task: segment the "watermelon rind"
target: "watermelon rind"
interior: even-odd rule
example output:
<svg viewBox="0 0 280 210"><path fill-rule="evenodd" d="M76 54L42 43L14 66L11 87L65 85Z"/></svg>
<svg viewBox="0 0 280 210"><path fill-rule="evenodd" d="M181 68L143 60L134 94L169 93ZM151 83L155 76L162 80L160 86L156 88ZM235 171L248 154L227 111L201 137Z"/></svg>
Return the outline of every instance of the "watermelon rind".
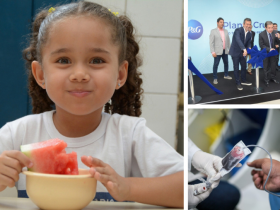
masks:
<svg viewBox="0 0 280 210"><path fill-rule="evenodd" d="M21 152L27 156L27 157L31 158L31 154L32 146L31 144L26 144L28 145L21 145L20 148ZM28 171L33 171L31 168L27 168Z"/></svg>
<svg viewBox="0 0 280 210"><path fill-rule="evenodd" d="M26 145L21 145L20 148L21 152L25 154L26 156L30 158L31 156L32 145L30 144Z"/></svg>

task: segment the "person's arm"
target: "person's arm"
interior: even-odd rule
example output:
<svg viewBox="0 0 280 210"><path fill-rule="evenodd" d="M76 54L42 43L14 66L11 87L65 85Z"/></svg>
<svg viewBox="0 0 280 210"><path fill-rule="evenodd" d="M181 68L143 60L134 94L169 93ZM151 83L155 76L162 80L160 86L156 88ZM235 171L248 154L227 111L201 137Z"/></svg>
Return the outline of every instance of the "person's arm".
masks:
<svg viewBox="0 0 280 210"><path fill-rule="evenodd" d="M242 41L241 40L241 30L245 30L243 28L241 29L236 29L234 33L234 35L235 39L239 46L241 50L246 50L246 49Z"/></svg>
<svg viewBox="0 0 280 210"><path fill-rule="evenodd" d="M277 35L277 31L275 31L274 36L274 44L277 49L279 46L279 38L275 35Z"/></svg>
<svg viewBox="0 0 280 210"><path fill-rule="evenodd" d="M216 54L214 50L215 38L214 34L214 30L211 30L211 32L209 38L210 52L211 52L213 57L216 57Z"/></svg>
<svg viewBox="0 0 280 210"><path fill-rule="evenodd" d="M12 150L8 151L4 151L1 155L0 153L0 191L3 191L7 186L10 187L14 187L16 183L19 179L19 175L21 172L23 167L27 166L26 167L30 168L34 165L33 164L29 158L21 152L16 150Z"/></svg>
<svg viewBox="0 0 280 210"><path fill-rule="evenodd" d="M230 38L227 30L227 35L228 43L227 45L229 46L227 46L229 50L230 48Z"/></svg>
<svg viewBox="0 0 280 210"><path fill-rule="evenodd" d="M251 48L255 47L254 46L254 42L255 32L252 31L252 35Z"/></svg>
<svg viewBox="0 0 280 210"><path fill-rule="evenodd" d="M266 180L268 173L270 169L270 163L271 163L270 159L266 158L262 159L259 159L252 162L248 162L247 164L249 167L253 167L262 170L252 170L251 175L256 188L261 189L259 190L264 190L264 184ZM266 185L266 189L270 191L276 192L280 192L280 162L276 160L273 160L273 165L272 170L270 176Z"/></svg>
<svg viewBox="0 0 280 210"><path fill-rule="evenodd" d="M210 50L211 53L214 52L214 34L212 33L214 33L212 29L211 32L209 36L209 40Z"/></svg>
<svg viewBox="0 0 280 210"><path fill-rule="evenodd" d="M16 183L19 179L19 174L22 170L22 168L26 166L31 167L30 163L30 159L21 152L17 150L15 150L13 141L12 140L12 136L11 129L8 124L5 124L0 130L0 192L6 189L7 185L9 187L14 187Z"/></svg>
<svg viewBox="0 0 280 210"><path fill-rule="evenodd" d="M124 150L132 150L125 152L129 155L124 157L124 162L128 159L128 169L131 167L127 174L118 174L113 167L119 167L116 165L110 165L97 158L82 156L81 159L84 164L90 167L89 171L93 177L103 184L112 197L118 201L122 201L126 200L135 199L135 195L137 195L137 199L141 199L142 202L149 203L153 202L159 205L178 206L183 205L183 202L177 203L184 196L180 197L184 193L183 184L184 158L171 146L146 126L146 121L142 118L134 120L133 130L132 128L128 129L132 132L129 136L129 141L125 142L124 146ZM167 196L166 194L174 193L179 197L178 200L173 197L173 201L158 203L158 195L152 194L147 201L145 195L153 186L153 193L163 191L164 186L166 186L166 191L159 194L162 196ZM133 198L129 197L131 193L134 197ZM140 201L138 200L130 200L133 201ZM175 185L171 188L169 187Z"/></svg>
<svg viewBox="0 0 280 210"><path fill-rule="evenodd" d="M161 177L149 178L137 178L133 177L125 178L128 183L130 187L130 192L125 200L138 202L169 207L184 207L184 172L182 171L173 174Z"/></svg>
<svg viewBox="0 0 280 210"><path fill-rule="evenodd" d="M197 151L200 151L200 149L194 144L190 138L188 138L188 171L191 171L192 167L191 168L192 159L194 155Z"/></svg>
<svg viewBox="0 0 280 210"><path fill-rule="evenodd" d="M116 173L116 171L109 165L105 163L99 159L88 156L82 156L81 161L90 168L89 172L94 178L100 182L105 186L112 197L118 201L132 201L156 205L172 207L184 207L184 171L178 172L173 174L160 177L143 178L133 177L123 177Z"/></svg>

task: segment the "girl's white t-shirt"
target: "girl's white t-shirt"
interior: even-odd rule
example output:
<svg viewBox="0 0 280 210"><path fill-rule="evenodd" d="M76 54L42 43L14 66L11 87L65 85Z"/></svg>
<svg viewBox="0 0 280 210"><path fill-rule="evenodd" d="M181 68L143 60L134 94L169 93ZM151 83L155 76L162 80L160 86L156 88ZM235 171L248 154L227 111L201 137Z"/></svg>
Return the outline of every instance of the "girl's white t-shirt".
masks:
<svg viewBox="0 0 280 210"><path fill-rule="evenodd" d="M102 120L96 130L85 136L77 138L71 138L61 135L56 128L53 122L53 113L56 111L49 111L39 114L29 115L8 123L0 129L0 154L6 150L20 150L21 145L34 143L56 138L63 140L67 143L66 154L74 151L77 153L78 161L78 167L88 169L88 167L81 162L81 156L85 155L95 157L110 165L120 176L127 177L157 177L172 174L184 170L184 158L172 148L167 142L157 135L146 126L146 121L144 118L132 117L124 115L102 113ZM26 176L20 173L20 179L16 184L17 190L26 190ZM99 181L97 184L97 192L109 192Z"/></svg>

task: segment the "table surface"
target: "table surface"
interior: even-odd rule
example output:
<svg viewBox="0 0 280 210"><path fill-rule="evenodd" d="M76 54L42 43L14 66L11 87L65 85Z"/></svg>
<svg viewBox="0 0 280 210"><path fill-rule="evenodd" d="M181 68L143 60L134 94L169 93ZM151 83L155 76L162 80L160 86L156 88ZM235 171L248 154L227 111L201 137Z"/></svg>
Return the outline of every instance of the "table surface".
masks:
<svg viewBox="0 0 280 210"><path fill-rule="evenodd" d="M154 210L165 209L165 207L150 205L138 203L124 202L108 202L92 201L88 206L83 209L84 210L101 210L122 209L127 210L131 209L135 210L140 209L152 209ZM3 210L19 210L24 209L35 210L39 210L39 209L31 200L27 198L7 197L0 197L0 209ZM173 208L167 208L170 210Z"/></svg>

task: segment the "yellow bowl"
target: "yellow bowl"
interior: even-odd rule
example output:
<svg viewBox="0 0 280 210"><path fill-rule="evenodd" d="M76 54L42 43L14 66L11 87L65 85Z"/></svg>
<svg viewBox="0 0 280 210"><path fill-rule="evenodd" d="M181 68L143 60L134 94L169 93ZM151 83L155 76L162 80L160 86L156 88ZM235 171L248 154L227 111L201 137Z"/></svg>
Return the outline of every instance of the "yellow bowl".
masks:
<svg viewBox="0 0 280 210"><path fill-rule="evenodd" d="M83 169L79 169L79 175L60 175L39 173L28 171L22 171L26 176L26 190L29 197L39 208L44 209L49 209L74 210L81 209L87 206L93 199L95 197L97 181L91 177L88 170Z"/></svg>

